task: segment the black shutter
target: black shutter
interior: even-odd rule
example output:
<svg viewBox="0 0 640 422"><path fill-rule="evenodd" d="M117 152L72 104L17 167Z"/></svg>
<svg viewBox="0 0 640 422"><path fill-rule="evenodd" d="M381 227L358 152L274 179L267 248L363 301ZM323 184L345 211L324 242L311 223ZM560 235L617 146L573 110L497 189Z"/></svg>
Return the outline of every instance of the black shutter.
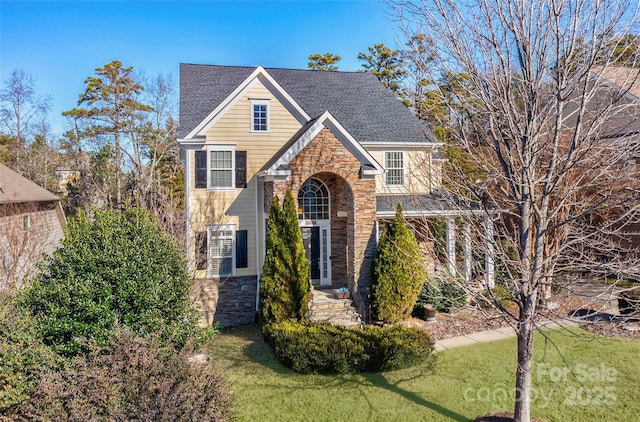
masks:
<svg viewBox="0 0 640 422"><path fill-rule="evenodd" d="M207 151L203 150L195 151L195 188L207 188Z"/></svg>
<svg viewBox="0 0 640 422"><path fill-rule="evenodd" d="M247 151L235 151L235 188L247 188Z"/></svg>
<svg viewBox="0 0 640 422"><path fill-rule="evenodd" d="M240 230L236 232L236 268L248 268L248 253L247 230Z"/></svg>
<svg viewBox="0 0 640 422"><path fill-rule="evenodd" d="M195 232L195 258L196 270L202 270L207 269L207 232L206 231L202 232Z"/></svg>

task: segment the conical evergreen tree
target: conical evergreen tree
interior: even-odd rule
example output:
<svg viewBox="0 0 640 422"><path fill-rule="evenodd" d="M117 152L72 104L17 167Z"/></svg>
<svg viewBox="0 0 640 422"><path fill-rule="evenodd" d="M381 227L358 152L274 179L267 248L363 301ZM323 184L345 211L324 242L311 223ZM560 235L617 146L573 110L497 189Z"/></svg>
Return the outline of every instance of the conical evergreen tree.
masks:
<svg viewBox="0 0 640 422"><path fill-rule="evenodd" d="M269 217L267 222L266 245L266 253L260 283L259 319L262 324L273 322L278 322L288 319L302 319L307 310L310 292L309 269L298 221L296 207L292 192L288 190L281 210L276 196L272 201Z"/></svg>
<svg viewBox="0 0 640 422"><path fill-rule="evenodd" d="M284 200L281 216L282 220L281 230L282 240L289 249L289 254L291 258L289 272L288 276L292 293L295 309L295 315L297 319L303 319L307 310L310 293L310 272L298 219L296 204L292 194L291 190L287 190Z"/></svg>
<svg viewBox="0 0 640 422"><path fill-rule="evenodd" d="M402 206L398 204L394 221L383 230L372 265L370 297L373 317L384 322L395 323L409 318L421 287L426 277L425 265L415 236L407 226L402 213Z"/></svg>

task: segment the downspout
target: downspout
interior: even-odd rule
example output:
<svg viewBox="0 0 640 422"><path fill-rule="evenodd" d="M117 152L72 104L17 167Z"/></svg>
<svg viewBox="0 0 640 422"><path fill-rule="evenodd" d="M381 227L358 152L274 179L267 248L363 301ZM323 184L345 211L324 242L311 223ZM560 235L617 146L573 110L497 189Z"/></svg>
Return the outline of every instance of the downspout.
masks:
<svg viewBox="0 0 640 422"><path fill-rule="evenodd" d="M188 271L191 272L192 270L192 261L193 261L190 247L191 245L191 233L190 226L191 214L190 191L190 155L190 150L185 148L185 161L184 165L185 193L186 225L185 248L186 246L187 265Z"/></svg>
<svg viewBox="0 0 640 422"><path fill-rule="evenodd" d="M255 235L256 265L256 272L257 276L256 283L256 313L258 309L260 293L260 278L261 274L260 257L260 241L259 218L264 216L264 207L261 203L260 199L259 194L259 179L257 176L254 178L255 182L255 191L256 205L257 207L255 216Z"/></svg>

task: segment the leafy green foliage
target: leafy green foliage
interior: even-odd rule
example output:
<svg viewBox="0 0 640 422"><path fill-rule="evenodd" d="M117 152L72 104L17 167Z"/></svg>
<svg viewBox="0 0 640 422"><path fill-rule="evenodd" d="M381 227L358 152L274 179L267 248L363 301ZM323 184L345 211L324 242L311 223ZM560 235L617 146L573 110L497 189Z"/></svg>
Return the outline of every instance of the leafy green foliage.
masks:
<svg viewBox="0 0 640 422"><path fill-rule="evenodd" d="M67 225L67 235L61 246L48 261L47 267L35 278L24 292L21 302L35 318L38 332L46 344L65 354L74 355L80 348L79 339L84 337L101 342L106 341L119 324L141 334L160 332L166 338L173 338L182 343L195 332L195 312L191 306L189 296L191 284L183 257L173 240L165 236L149 212L138 208L122 210L96 210L92 218L81 212Z"/></svg>
<svg viewBox="0 0 640 422"><path fill-rule="evenodd" d="M315 53L317 54L312 54L307 58L309 59L308 66L309 69L324 71L337 71L338 67L337 63L341 60L341 56L330 53L321 54Z"/></svg>
<svg viewBox="0 0 640 422"><path fill-rule="evenodd" d="M382 232L372 265L371 289L370 295L373 317L384 322L394 323L406 319L410 316L422 285L426 277L424 261L414 234L408 228L402 214L402 206L398 204L395 218Z"/></svg>
<svg viewBox="0 0 640 422"><path fill-rule="evenodd" d="M278 324L264 325L263 330L268 343L274 348L276 356L283 364L300 373L331 373L372 372L405 368L427 361L433 352L434 344L429 335L422 330L401 326L356 328L351 329L323 324L316 324L308 322L284 321Z"/></svg>
<svg viewBox="0 0 640 422"><path fill-rule="evenodd" d="M418 296L418 302L424 304L433 304L439 312L449 312L464 307L467 303L468 297L462 286L456 280L431 279L429 278L422 286L421 290Z"/></svg>
<svg viewBox="0 0 640 422"><path fill-rule="evenodd" d="M86 353L76 357L61 371L45 373L30 401L20 408L21 417L39 420L161 420L182 421L205 420L227 420L231 418L231 401L225 386L225 379L218 368L211 361L193 361L194 350L188 345L177 352L156 335L140 337L127 330L117 332L107 345L100 345L90 341L86 346Z"/></svg>
<svg viewBox="0 0 640 422"><path fill-rule="evenodd" d="M288 319L302 319L307 309L310 293L309 270L297 217L296 207L291 191L288 190L281 210L277 197L273 197L267 227L266 252L260 284L259 320L263 323L278 322Z"/></svg>
<svg viewBox="0 0 640 422"><path fill-rule="evenodd" d="M14 306L12 298L8 297L0 297L0 385L0 415L13 416L17 406L29 400L39 381L39 372L53 369L57 364L57 358L46 346L39 341L33 322L29 315L21 311Z"/></svg>

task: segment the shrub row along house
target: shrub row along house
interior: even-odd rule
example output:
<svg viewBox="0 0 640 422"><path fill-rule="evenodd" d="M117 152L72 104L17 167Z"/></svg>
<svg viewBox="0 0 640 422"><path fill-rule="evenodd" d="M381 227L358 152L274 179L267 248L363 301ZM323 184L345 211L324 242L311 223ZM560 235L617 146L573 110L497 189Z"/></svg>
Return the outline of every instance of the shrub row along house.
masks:
<svg viewBox="0 0 640 422"><path fill-rule="evenodd" d="M311 282L315 288L347 287L352 294L359 310L366 310L371 261L375 252L380 222L393 217L397 203L402 203L406 216L453 216L459 213L437 194L441 186L441 157L438 151L439 144L419 120L372 74L360 73L182 64L180 70L180 147L185 166L188 237L188 260L197 280L197 287L207 324L216 321L225 326L253 322L256 310L260 274L265 252L265 225L270 204L275 194L281 199L289 188L297 199L300 226L311 270ZM453 226L451 222L447 245L451 256L455 254Z"/></svg>

